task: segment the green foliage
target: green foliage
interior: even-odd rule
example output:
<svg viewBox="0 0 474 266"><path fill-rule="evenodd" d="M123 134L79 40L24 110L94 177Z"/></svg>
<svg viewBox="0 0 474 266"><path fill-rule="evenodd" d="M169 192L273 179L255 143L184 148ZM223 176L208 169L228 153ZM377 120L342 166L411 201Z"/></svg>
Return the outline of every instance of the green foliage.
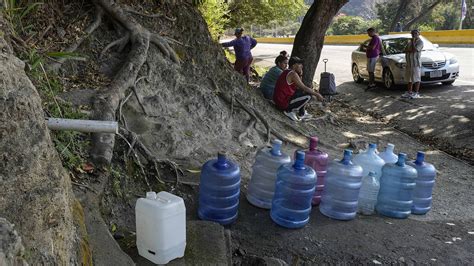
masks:
<svg viewBox="0 0 474 266"><path fill-rule="evenodd" d="M120 198L124 196L123 195L121 185L121 172L113 168L110 168L111 177L112 181L112 190L115 196Z"/></svg>
<svg viewBox="0 0 474 266"><path fill-rule="evenodd" d="M234 53L233 55L232 51L231 53L229 49L225 49L224 52L226 57L228 61L233 62L235 62L236 58Z"/></svg>
<svg viewBox="0 0 474 266"><path fill-rule="evenodd" d="M26 33L33 26L29 25L25 25L23 19L33 12L35 12L39 6L44 4L41 2L32 1L10 0L4 0L4 8L3 13L5 14L6 18L11 24L13 27L15 34L19 34Z"/></svg>
<svg viewBox="0 0 474 266"><path fill-rule="evenodd" d="M460 14L460 1L443 1L444 3L439 4L434 8L432 12L418 23L412 26L411 28L418 28L422 31L441 30L450 30L459 28ZM395 16L399 6L399 1L387 1L385 2L376 4L377 14L381 22L382 30L387 33L391 24ZM426 8L434 2L433 0L415 0L409 2L408 6L401 19L400 20L402 26L412 19L424 13ZM469 10L468 12L468 16L463 24L465 29L472 27L469 21ZM469 8L469 2L474 3L472 0L467 0ZM407 29L403 28L403 30L411 30Z"/></svg>
<svg viewBox="0 0 474 266"><path fill-rule="evenodd" d="M364 34L368 28L372 27L376 29L380 26L380 20L373 20L367 21L363 18L358 16L343 16L338 18L333 22L328 31L334 35L345 35Z"/></svg>
<svg viewBox="0 0 474 266"><path fill-rule="evenodd" d="M309 7L304 2L304 0L271 0L273 1L265 0L236 0L230 2L230 19L229 26L233 27L253 25L260 25L267 26L272 23L296 20L299 16L303 16Z"/></svg>
<svg viewBox="0 0 474 266"><path fill-rule="evenodd" d="M263 77L265 73L266 74L267 73L270 68L271 67L265 67L258 65L254 65L252 66L257 73L259 77Z"/></svg>
<svg viewBox="0 0 474 266"><path fill-rule="evenodd" d="M35 49L19 55L27 65L27 73L42 98L43 109L46 114L51 117L59 117L73 119L85 119L86 116L70 104L63 101L58 101L57 96L64 91L62 84L56 74L47 72L43 65L45 60L44 56L40 54ZM51 136L56 149L62 161L63 166L70 170L80 169L86 158L89 142L84 134L76 131L52 131Z"/></svg>
<svg viewBox="0 0 474 266"><path fill-rule="evenodd" d="M198 7L202 15L208 26L209 31L211 35L212 39L217 41L223 33L226 26L229 21L228 15L229 7L225 0L207 0L202 2Z"/></svg>

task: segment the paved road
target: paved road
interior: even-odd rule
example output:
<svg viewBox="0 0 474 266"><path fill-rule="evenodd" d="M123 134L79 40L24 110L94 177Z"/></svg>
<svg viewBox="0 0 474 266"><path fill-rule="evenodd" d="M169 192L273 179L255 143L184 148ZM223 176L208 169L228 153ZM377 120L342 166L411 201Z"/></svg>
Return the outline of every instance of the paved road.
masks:
<svg viewBox="0 0 474 266"><path fill-rule="evenodd" d="M351 52L356 49L356 46L348 46L326 45L323 48L315 77L317 81L319 78L319 73L324 70L324 64L321 59L328 58L329 60L327 67L327 71L334 73L338 84L343 83L348 81L352 81L351 68ZM456 81L455 85L474 85L474 48L458 47L440 47L441 50L454 54L458 59L461 67L460 72L460 78ZM285 50L291 54L292 45L284 44L268 44L260 43L252 50L256 63L266 66L274 66L274 58L278 55L279 51Z"/></svg>
<svg viewBox="0 0 474 266"><path fill-rule="evenodd" d="M441 49L452 53L459 59L460 67L460 78L451 86L444 86L440 84L425 86L421 89L422 98L414 100L401 99L400 95L405 91L404 87L389 90L382 88L364 92L365 84L357 84L353 82L350 71L351 53L356 47L352 46L342 46L328 45L323 47L321 58L329 58L327 70L335 74L340 94L337 98L342 101L361 108L369 112L373 112L391 121L395 127L406 133L462 159L474 163L474 48L452 47L442 47ZM272 65L274 56L282 50L291 51L293 45L267 44L259 44L253 51L257 64ZM319 80L319 74L325 66L321 61L316 71L315 80Z"/></svg>

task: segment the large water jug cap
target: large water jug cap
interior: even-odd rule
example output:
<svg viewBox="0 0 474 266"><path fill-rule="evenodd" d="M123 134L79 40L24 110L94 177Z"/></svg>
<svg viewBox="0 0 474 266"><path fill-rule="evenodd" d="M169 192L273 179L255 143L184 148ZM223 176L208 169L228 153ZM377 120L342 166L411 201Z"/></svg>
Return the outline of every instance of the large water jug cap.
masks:
<svg viewBox="0 0 474 266"><path fill-rule="evenodd" d="M156 192L151 191L146 193L146 198L148 199L155 200L157 195Z"/></svg>
<svg viewBox="0 0 474 266"><path fill-rule="evenodd" d="M398 160L396 164L400 166L404 166L405 165L406 155L405 153L399 153L398 156Z"/></svg>
<svg viewBox="0 0 474 266"><path fill-rule="evenodd" d="M372 177L375 177L376 176L376 172L373 171L369 171L368 175Z"/></svg>
<svg viewBox="0 0 474 266"><path fill-rule="evenodd" d="M347 165L351 163L351 159L353 151L349 149L345 149L344 151L343 158L341 161L344 165Z"/></svg>
<svg viewBox="0 0 474 266"><path fill-rule="evenodd" d="M316 136L314 136L310 137L309 151L310 150L315 150L317 147L319 140L320 139Z"/></svg>
<svg viewBox="0 0 474 266"><path fill-rule="evenodd" d="M373 143L369 143L369 149L372 150L377 148L377 144Z"/></svg>
<svg viewBox="0 0 474 266"><path fill-rule="evenodd" d="M272 145L271 154L275 156L279 156L283 153L281 153L281 149L282 141L278 139L273 139L272 141Z"/></svg>
<svg viewBox="0 0 474 266"><path fill-rule="evenodd" d="M425 157L425 153L421 151L419 151L418 150L416 159L415 164L418 165L422 165L424 161Z"/></svg>
<svg viewBox="0 0 474 266"><path fill-rule="evenodd" d="M391 143L388 143L386 147L386 150L391 151L393 152L394 148L395 145Z"/></svg>
<svg viewBox="0 0 474 266"><path fill-rule="evenodd" d="M296 169L302 169L306 168L304 166L305 153L303 151L299 150L297 152L296 150L295 162L293 166Z"/></svg>
<svg viewBox="0 0 474 266"><path fill-rule="evenodd" d="M227 168L228 164L227 158L227 153L224 151L219 151L218 153L217 160L216 164L214 166L219 169L223 169Z"/></svg>

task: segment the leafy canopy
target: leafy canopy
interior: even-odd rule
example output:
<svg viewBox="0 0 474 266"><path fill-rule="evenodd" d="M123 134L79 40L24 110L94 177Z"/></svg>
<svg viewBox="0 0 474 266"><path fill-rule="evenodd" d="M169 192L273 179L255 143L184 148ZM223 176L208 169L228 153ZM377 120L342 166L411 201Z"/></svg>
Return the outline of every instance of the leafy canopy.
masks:
<svg viewBox="0 0 474 266"><path fill-rule="evenodd" d="M296 20L298 17L302 16L306 13L308 6L304 4L304 0L237 0L229 2L230 16L229 27L237 27L243 25L268 25L272 22L276 21L279 22Z"/></svg>
<svg viewBox="0 0 474 266"><path fill-rule="evenodd" d="M328 33L335 35L346 35L361 34L365 34L367 29L371 27L377 29L380 24L380 20L370 20L368 21L361 17L357 16L342 16L334 20L334 21L328 30Z"/></svg>
<svg viewBox="0 0 474 266"><path fill-rule="evenodd" d="M223 33L225 28L229 21L228 15L229 11L229 7L225 0L217 0L211 1L203 1L197 6L207 24L210 33L213 40L218 40Z"/></svg>

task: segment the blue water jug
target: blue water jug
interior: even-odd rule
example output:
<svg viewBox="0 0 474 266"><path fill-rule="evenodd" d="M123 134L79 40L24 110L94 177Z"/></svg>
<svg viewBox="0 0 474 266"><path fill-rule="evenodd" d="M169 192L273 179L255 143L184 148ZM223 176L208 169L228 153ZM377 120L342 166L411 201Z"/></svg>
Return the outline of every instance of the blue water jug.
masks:
<svg viewBox="0 0 474 266"><path fill-rule="evenodd" d="M344 152L344 156L341 161L335 160L331 162L328 168L325 184L325 188L322 194L320 208L320 212L324 215L331 218L341 220L350 220L355 218L357 211L359 191L361 186L361 182L363 170L361 166L353 164L351 160L352 154L352 150L345 149Z"/></svg>
<svg viewBox="0 0 474 266"><path fill-rule="evenodd" d="M370 143L368 149L354 156L352 162L357 165L359 165L362 167L363 171L362 176L367 176L368 175L370 171L374 172L378 180L380 179L381 173L382 168L385 163L385 161L376 154L376 150L377 146L375 143Z"/></svg>
<svg viewBox="0 0 474 266"><path fill-rule="evenodd" d="M198 215L200 219L214 221L223 225L232 223L237 219L239 202L240 188L240 183L241 179L240 174L240 168L238 164L226 158L226 153L220 152L217 159L213 159L206 162L202 167L201 172L199 190L199 200Z"/></svg>
<svg viewBox="0 0 474 266"><path fill-rule="evenodd" d="M273 221L281 226L289 228L298 228L302 227L309 222L309 217L311 210L311 201L315 191L316 179L316 173L311 167L304 165L305 153L302 151L297 151L295 161L296 162L283 165L278 169L275 193L273 198L271 210L270 214Z"/></svg>
<svg viewBox="0 0 474 266"><path fill-rule="evenodd" d="M398 156L398 161L394 164L386 164L382 170L382 176L380 182L380 189L376 206L376 211L382 215L395 218L407 218L411 212L413 201L413 193L416 183L417 171L412 167L404 163L407 155L401 152Z"/></svg>
<svg viewBox="0 0 474 266"><path fill-rule="evenodd" d="M247 199L250 203L258 207L269 209L271 208L272 201L275 189L275 186L277 171L280 166L291 162L290 156L281 152L282 141L275 138L272 142L272 148L266 147L260 150L256 155L255 162L252 168L253 169L251 179L248 188Z"/></svg>
<svg viewBox="0 0 474 266"><path fill-rule="evenodd" d="M358 204L358 210L360 214L367 215L372 215L374 212L376 202L380 187L380 185L375 173L371 171L368 175L364 176L362 179L362 183L361 188L359 193Z"/></svg>
<svg viewBox="0 0 474 266"><path fill-rule="evenodd" d="M384 151L377 155L385 161L385 163L396 163L398 160L398 156L393 152L394 150L394 144L388 143Z"/></svg>
<svg viewBox="0 0 474 266"><path fill-rule="evenodd" d="M425 153L420 151L417 154L417 159L413 162L409 162L408 164L413 167L417 170L416 186L413 195L413 204L411 209L411 213L416 214L425 214L431 209L432 199L432 193L435 182L436 175L436 171L435 167L431 164L424 162Z"/></svg>

